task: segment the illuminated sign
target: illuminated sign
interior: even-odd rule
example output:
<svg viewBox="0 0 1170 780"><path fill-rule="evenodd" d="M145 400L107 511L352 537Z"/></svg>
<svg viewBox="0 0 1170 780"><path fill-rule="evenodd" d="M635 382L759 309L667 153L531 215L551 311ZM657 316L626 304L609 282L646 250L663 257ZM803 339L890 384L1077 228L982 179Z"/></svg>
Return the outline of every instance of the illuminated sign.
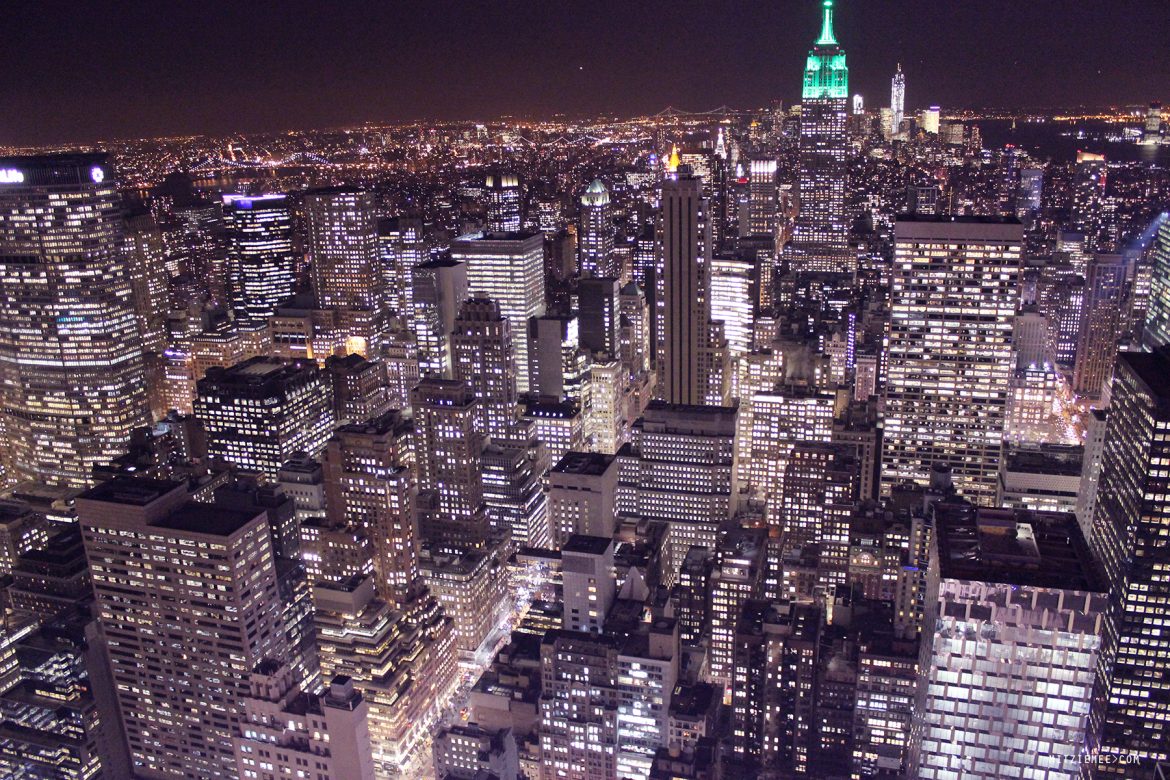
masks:
<svg viewBox="0 0 1170 780"><path fill-rule="evenodd" d="M96 166L92 167L90 172L91 178L94 183L101 183L105 177L105 173L100 166Z"/></svg>
<svg viewBox="0 0 1170 780"><path fill-rule="evenodd" d="M3 169L0 169L0 183L8 184L15 183L22 183L25 179L23 172L19 170L11 168L7 168Z"/></svg>

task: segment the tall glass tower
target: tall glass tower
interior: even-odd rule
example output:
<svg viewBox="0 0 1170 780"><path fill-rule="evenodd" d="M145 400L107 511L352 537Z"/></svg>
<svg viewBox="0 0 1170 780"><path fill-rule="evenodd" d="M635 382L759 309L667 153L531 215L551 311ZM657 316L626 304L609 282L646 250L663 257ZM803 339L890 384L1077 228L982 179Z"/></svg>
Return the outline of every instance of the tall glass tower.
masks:
<svg viewBox="0 0 1170 780"><path fill-rule="evenodd" d="M904 117L905 89L905 77L899 63L891 84L891 101L892 129L895 134L898 132Z"/></svg>
<svg viewBox="0 0 1170 780"><path fill-rule="evenodd" d="M223 201L228 231L228 262L231 304L236 320L243 323L263 323L274 313L280 303L293 294L295 286L296 260L293 245L292 215L285 194L272 194L259 196L225 195Z"/></svg>
<svg viewBox="0 0 1170 780"><path fill-rule="evenodd" d="M123 454L134 428L149 423L141 339L123 247L122 206L111 169L104 153L0 158L0 282L5 292L0 298L0 401L10 477L80 487L89 484L93 466Z"/></svg>
<svg viewBox="0 0 1170 780"><path fill-rule="evenodd" d="M853 273L856 269L856 257L850 257L848 242L849 221L846 214L848 75L845 53L836 40L833 29L833 0L824 0L822 30L807 58L802 91L801 116L799 187L800 207L788 253L791 270L807 273Z"/></svg>

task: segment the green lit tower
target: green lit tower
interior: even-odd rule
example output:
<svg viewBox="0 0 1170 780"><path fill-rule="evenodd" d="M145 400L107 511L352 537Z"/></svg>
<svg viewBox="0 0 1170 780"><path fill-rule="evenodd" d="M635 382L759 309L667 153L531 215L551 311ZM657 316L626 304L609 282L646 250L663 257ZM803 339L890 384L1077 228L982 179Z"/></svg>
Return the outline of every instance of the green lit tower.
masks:
<svg viewBox="0 0 1170 780"><path fill-rule="evenodd" d="M853 273L856 268L856 257L850 255L848 244L849 223L845 209L847 170L847 106L849 94L846 54L836 40L833 29L833 0L823 0L822 32L808 55L804 74L801 108L799 191L800 206L791 241L786 248L791 270L801 273Z"/></svg>

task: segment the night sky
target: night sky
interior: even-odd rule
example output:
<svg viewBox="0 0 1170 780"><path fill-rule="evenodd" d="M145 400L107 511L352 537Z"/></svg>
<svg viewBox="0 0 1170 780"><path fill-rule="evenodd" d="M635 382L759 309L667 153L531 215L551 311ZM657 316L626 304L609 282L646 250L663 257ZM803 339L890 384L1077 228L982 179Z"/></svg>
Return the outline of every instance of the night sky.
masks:
<svg viewBox="0 0 1170 780"><path fill-rule="evenodd" d="M0 144L34 144L130 137L342 126L363 122L528 116L654 113L668 105L699 111L725 104L748 107L797 100L804 55L820 29L817 0L702 2L695 0L502 0L495 2L384 0L378 2L210 0L91 2L51 0L3 0L0 38ZM837 37L848 52L852 92L862 92L868 105L888 105L889 78L899 60L907 74L907 111L933 103L945 106L1052 106L1170 101L1170 2L1156 0L837 0Z"/></svg>

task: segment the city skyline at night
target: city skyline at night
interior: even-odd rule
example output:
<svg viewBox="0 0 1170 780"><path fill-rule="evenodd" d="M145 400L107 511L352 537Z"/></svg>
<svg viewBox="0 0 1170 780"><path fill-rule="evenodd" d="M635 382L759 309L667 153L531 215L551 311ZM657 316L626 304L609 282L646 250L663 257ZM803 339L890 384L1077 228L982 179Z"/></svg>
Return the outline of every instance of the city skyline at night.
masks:
<svg viewBox="0 0 1170 780"><path fill-rule="evenodd" d="M1159 4L786 0L768 4L455 2L325 5L293 2L97 8L40 3L12 9L0 124L0 778L25 780L1164 780L1170 771L1170 117Z"/></svg>
<svg viewBox="0 0 1170 780"><path fill-rule="evenodd" d="M670 105L698 112L725 105L747 108L800 98L790 76L819 27L801 0L710 8L700 2L541 4L503 3L484 8L453 0L438 3L356 4L328 11L309 3L227 4L161 10L141 0L113 16L97 6L42 4L9 8L8 28L22 30L22 44L0 52L0 69L7 74L0 98L9 116L0 125L0 144L31 145L159 136L264 132L412 121L648 115ZM1159 0L1125 0L1119 3L994 0L976 5L946 6L926 0L904 0L896 5L848 1L839 7L841 43L850 50L854 88L874 106L885 102L890 76L899 62L907 76L907 111L929 106L1022 108L1126 106L1169 97L1170 61L1157 31Z"/></svg>

